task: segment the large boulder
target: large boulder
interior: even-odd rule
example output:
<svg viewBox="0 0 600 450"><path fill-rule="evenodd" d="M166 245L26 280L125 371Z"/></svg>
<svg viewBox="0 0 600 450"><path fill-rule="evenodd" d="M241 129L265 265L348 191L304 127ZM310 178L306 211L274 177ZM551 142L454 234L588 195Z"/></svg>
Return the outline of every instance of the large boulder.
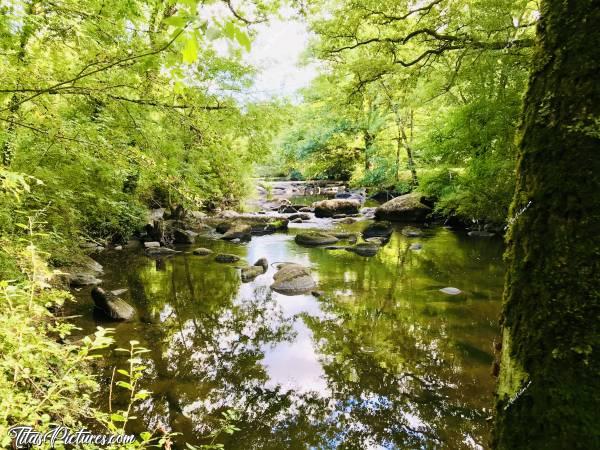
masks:
<svg viewBox="0 0 600 450"><path fill-rule="evenodd" d="M360 202L352 199L333 199L329 200L325 200L313 203L313 206L315 210L315 215L320 218L327 217L332 217L339 214L345 214L347 215L358 214L360 206Z"/></svg>
<svg viewBox="0 0 600 450"><path fill-rule="evenodd" d="M173 233L174 243L179 244L193 244L196 238L197 233L189 230L185 230L177 228L174 228Z"/></svg>
<svg viewBox="0 0 600 450"><path fill-rule="evenodd" d="M375 211L375 217L379 220L385 220L401 222L424 222L433 209L421 202L421 195L412 193L397 197L389 201L378 207Z"/></svg>
<svg viewBox="0 0 600 450"><path fill-rule="evenodd" d="M133 307L112 292L107 292L99 287L94 287L91 292L91 295L97 311L109 319L121 321L125 321L133 319L135 315L135 311Z"/></svg>
<svg viewBox="0 0 600 450"><path fill-rule="evenodd" d="M380 237L387 241L390 237L393 231L393 227L391 223L387 221L381 221L372 223L363 230L362 235L365 240L375 237Z"/></svg>
<svg viewBox="0 0 600 450"><path fill-rule="evenodd" d="M308 246L312 246L329 245L338 242L339 239L332 235L322 232L308 232L298 234L295 238L295 242L300 245Z"/></svg>
<svg viewBox="0 0 600 450"><path fill-rule="evenodd" d="M274 283L271 285L271 289L281 294L288 295L297 295L309 292L315 289L316 284L310 273L310 269L307 268L298 264L290 263L286 263L279 266L279 269L274 276Z"/></svg>

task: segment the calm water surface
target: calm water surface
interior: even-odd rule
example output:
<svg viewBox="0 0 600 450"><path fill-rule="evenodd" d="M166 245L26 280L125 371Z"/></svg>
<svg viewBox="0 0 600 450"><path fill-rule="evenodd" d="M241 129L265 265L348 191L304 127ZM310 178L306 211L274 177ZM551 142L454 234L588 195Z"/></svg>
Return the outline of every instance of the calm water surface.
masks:
<svg viewBox="0 0 600 450"><path fill-rule="evenodd" d="M210 257L194 256L189 246L183 254L160 260L148 258L141 252L107 252L96 257L105 267L104 289L129 288L123 297L137 307L140 319L130 323L113 324L118 347L128 347L128 340L135 339L150 350L142 387L153 391L153 395L138 407L134 432L162 423L181 434L179 449L184 441L200 445L226 409L238 410L240 431L221 440L228 449L372 449L486 448L494 380L491 376L492 343L497 334L503 273L501 241L478 239L442 228L433 228L420 238L406 238L397 231L376 257L366 258L348 252L301 247L293 242L294 228L287 233L253 238L249 244L236 244L199 237L196 245L239 255L250 264L262 256L271 262L297 262L311 267L324 295L318 299L310 295L284 296L270 291L274 267L253 282L242 285L236 265L218 264ZM76 323L87 333L95 328L89 289L78 292L77 312L83 316ZM125 358L110 350L101 363L105 369L102 379L107 394L112 366L125 367ZM465 291L460 296L447 296L438 290L449 285ZM358 231L366 226L364 222L343 228ZM125 398L114 393L113 409ZM408 249L414 241L424 245L419 251Z"/></svg>

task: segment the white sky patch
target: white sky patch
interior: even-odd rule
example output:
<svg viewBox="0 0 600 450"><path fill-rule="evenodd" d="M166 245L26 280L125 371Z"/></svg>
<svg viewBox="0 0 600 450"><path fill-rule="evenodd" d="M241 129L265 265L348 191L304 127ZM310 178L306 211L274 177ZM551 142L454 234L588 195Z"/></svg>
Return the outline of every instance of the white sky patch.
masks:
<svg viewBox="0 0 600 450"><path fill-rule="evenodd" d="M298 19L291 17L286 19L274 19L267 23L258 25L254 27L257 32L249 53L244 56L245 61L257 68L256 80L250 94L254 100L266 100L276 97L284 97L293 98L299 89L307 86L317 74L318 68L316 63L300 66L300 60L301 56L308 46L310 35L306 24Z"/></svg>

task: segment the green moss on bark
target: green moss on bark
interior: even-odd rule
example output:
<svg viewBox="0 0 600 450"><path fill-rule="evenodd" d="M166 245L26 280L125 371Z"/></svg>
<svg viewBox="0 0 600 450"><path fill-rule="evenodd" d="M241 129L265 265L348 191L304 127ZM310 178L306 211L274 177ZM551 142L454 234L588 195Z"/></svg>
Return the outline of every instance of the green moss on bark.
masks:
<svg viewBox="0 0 600 450"><path fill-rule="evenodd" d="M515 220L508 235L508 269L503 310L504 342L498 389L497 412L493 446L502 449L529 449L600 448L600 362L598 356L600 344L600 142L598 131L600 105L600 2L591 0L547 0L542 2L537 49L525 104L519 147L518 180L511 213L513 217L531 202L530 206Z"/></svg>

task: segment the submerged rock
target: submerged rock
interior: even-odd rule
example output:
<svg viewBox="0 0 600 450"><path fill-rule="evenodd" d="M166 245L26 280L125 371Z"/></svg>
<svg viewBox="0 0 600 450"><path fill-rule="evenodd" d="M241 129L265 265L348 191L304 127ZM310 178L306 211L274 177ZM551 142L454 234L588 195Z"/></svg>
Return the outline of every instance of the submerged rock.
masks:
<svg viewBox="0 0 600 450"><path fill-rule="evenodd" d="M315 215L320 218L327 217L331 217L342 214L349 215L357 214L359 212L360 204L357 200L343 199L334 199L330 200L325 200L314 203Z"/></svg>
<svg viewBox="0 0 600 450"><path fill-rule="evenodd" d="M362 235L365 240L375 237L382 238L387 241L390 237L393 231L393 227L391 223L387 221L381 221L372 223L363 230Z"/></svg>
<svg viewBox="0 0 600 450"><path fill-rule="evenodd" d="M467 235L474 237L492 237L496 234L488 231L471 231L467 233L469 234Z"/></svg>
<svg viewBox="0 0 600 450"><path fill-rule="evenodd" d="M322 232L310 232L306 233L301 233L295 236L295 242L300 245L309 246L314 246L327 245L332 244L338 242L339 239L333 235Z"/></svg>
<svg viewBox="0 0 600 450"><path fill-rule="evenodd" d="M193 254L201 256L206 256L212 254L213 252L212 250L205 248L197 248L193 250Z"/></svg>
<svg viewBox="0 0 600 450"><path fill-rule="evenodd" d="M430 207L421 202L421 195L412 193L397 197L389 201L378 207L375 211L375 217L380 220L412 222L423 222L432 211Z"/></svg>
<svg viewBox="0 0 600 450"><path fill-rule="evenodd" d="M345 240L349 242L356 242L358 238L356 234L355 233L347 232L341 232L337 233L333 233L332 235L338 239L341 240Z"/></svg>
<svg viewBox="0 0 600 450"><path fill-rule="evenodd" d="M361 243L354 246L345 248L347 251L363 256L368 257L375 256L379 250L380 246L375 244L369 243Z"/></svg>
<svg viewBox="0 0 600 450"><path fill-rule="evenodd" d="M274 282L271 286L271 289L283 295L297 295L310 292L315 289L316 284L310 273L310 269L307 268L298 264L291 263L281 264L278 271L274 276Z"/></svg>
<svg viewBox="0 0 600 450"><path fill-rule="evenodd" d="M409 249L412 250L418 250L422 249L422 244L418 243L414 243L410 245Z"/></svg>
<svg viewBox="0 0 600 450"><path fill-rule="evenodd" d="M248 282L253 280L258 276L264 274L264 269L260 266L249 266L247 267L243 267L241 270L241 276L242 282Z"/></svg>
<svg viewBox="0 0 600 450"><path fill-rule="evenodd" d="M135 311L133 307L123 300L111 292L107 292L99 287L94 287L91 292L91 295L97 310L107 317L113 320L125 321L133 319L135 315Z"/></svg>
<svg viewBox="0 0 600 450"><path fill-rule="evenodd" d="M407 226L409 227L405 227L402 229L402 233L404 236L411 237L417 237L422 236L423 232L419 229L414 227Z"/></svg>
<svg viewBox="0 0 600 450"><path fill-rule="evenodd" d="M440 289L440 292L444 293L448 295L458 295L462 293L463 292L459 289L454 287L447 287Z"/></svg>
<svg viewBox="0 0 600 450"><path fill-rule="evenodd" d="M67 275L67 280L70 286L75 287L87 286L92 285L96 285L102 283L102 280L97 278L94 274L90 273L83 273L71 273Z"/></svg>
<svg viewBox="0 0 600 450"><path fill-rule="evenodd" d="M240 257L236 255L230 254L219 254L215 257L215 261L221 263L231 263L236 262L240 260Z"/></svg>
<svg viewBox="0 0 600 450"><path fill-rule="evenodd" d="M167 247L152 247L146 249L146 254L149 256L156 256L173 255L181 252Z"/></svg>

